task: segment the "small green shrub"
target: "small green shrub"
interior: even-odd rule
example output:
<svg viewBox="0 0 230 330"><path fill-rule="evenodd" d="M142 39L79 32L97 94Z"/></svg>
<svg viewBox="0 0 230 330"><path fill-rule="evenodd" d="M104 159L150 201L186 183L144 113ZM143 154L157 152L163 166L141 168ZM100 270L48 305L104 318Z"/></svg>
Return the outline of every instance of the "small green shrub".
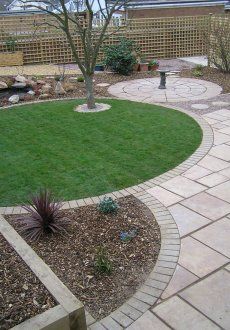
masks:
<svg viewBox="0 0 230 330"><path fill-rule="evenodd" d="M114 200L110 197L104 197L102 201L98 204L98 207L99 211L105 214L112 213L116 213L119 207L116 201Z"/></svg>
<svg viewBox="0 0 230 330"><path fill-rule="evenodd" d="M105 59L104 61L106 66L110 68L113 71L120 74L125 75L129 75L133 70L134 65L137 63L136 55L138 51L138 47L136 45L134 41L126 39L127 38L120 38L120 42L118 44L105 46L104 49Z"/></svg>
<svg viewBox="0 0 230 330"><path fill-rule="evenodd" d="M203 65L199 64L197 64L194 69L198 71L202 71L204 67Z"/></svg>
<svg viewBox="0 0 230 330"><path fill-rule="evenodd" d="M100 272L101 273L111 274L112 268L112 266L111 261L110 261L105 248L102 246L101 246L97 249L95 259L95 266L96 270Z"/></svg>
<svg viewBox="0 0 230 330"><path fill-rule="evenodd" d="M149 62L149 66L159 66L159 61L154 59Z"/></svg>
<svg viewBox="0 0 230 330"><path fill-rule="evenodd" d="M10 52L14 52L16 49L16 42L17 42L16 38L12 37L9 37L6 41L5 43L8 51Z"/></svg>
<svg viewBox="0 0 230 330"><path fill-rule="evenodd" d="M193 76L198 77L202 77L203 76L203 72L199 70L194 70L193 72Z"/></svg>
<svg viewBox="0 0 230 330"><path fill-rule="evenodd" d="M84 82L84 77L80 76L78 77L77 78L77 82Z"/></svg>

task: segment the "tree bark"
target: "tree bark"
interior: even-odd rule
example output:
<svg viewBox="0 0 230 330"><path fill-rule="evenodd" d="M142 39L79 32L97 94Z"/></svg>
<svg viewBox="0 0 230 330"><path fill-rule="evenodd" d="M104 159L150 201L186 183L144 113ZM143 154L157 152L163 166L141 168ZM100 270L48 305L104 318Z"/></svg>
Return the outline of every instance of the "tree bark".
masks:
<svg viewBox="0 0 230 330"><path fill-rule="evenodd" d="M86 74L84 78L85 78L86 93L86 97L87 105L88 109L95 109L96 107L94 95L93 86L93 77L92 73L91 75Z"/></svg>

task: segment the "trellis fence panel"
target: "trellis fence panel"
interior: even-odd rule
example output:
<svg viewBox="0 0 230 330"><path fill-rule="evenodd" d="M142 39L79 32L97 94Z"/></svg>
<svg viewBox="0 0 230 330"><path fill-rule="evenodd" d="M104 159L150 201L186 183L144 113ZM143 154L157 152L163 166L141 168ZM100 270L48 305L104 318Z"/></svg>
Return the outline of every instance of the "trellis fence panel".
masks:
<svg viewBox="0 0 230 330"><path fill-rule="evenodd" d="M211 22L219 21L225 21L230 19L229 15L208 15L204 16L195 16L160 18L134 19L127 20L121 19L114 19L111 23L108 30L109 36L104 44L112 44L118 42L120 37L126 37L135 41L140 47L142 56L148 60L152 58L171 58L188 56L205 55L207 51L203 36L203 32L209 30ZM16 50L23 51L24 64L35 63L64 63L73 62L73 57L67 40L64 34L47 23L56 23L50 16L43 14L25 14L23 15L12 15L0 16L0 52L5 52L8 48L8 40L16 39ZM72 34L80 58L84 57L83 50L80 38L72 25ZM94 31L96 37L97 31L103 24L103 20L94 20ZM82 16L82 25L87 24L85 16ZM101 51L100 56L103 56Z"/></svg>

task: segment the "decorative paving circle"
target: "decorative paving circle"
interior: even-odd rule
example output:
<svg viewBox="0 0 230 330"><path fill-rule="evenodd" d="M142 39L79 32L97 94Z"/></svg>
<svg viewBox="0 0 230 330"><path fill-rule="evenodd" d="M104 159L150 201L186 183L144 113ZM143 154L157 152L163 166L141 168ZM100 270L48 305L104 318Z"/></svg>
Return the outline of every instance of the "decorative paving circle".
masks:
<svg viewBox="0 0 230 330"><path fill-rule="evenodd" d="M155 78L139 79L130 81L126 81L118 83L108 88L109 93L119 98L150 103L178 102L193 101L211 98L216 96L220 94L223 89L218 85L207 81L190 78L185 78L167 77L166 84L166 89L158 89L160 78Z"/></svg>

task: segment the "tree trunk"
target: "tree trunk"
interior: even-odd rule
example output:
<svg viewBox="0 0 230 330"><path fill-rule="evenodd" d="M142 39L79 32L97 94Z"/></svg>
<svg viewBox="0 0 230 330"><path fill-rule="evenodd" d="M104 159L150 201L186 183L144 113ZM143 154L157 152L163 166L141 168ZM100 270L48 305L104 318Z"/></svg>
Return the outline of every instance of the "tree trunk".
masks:
<svg viewBox="0 0 230 330"><path fill-rule="evenodd" d="M93 75L87 75L86 73L85 78L86 93L86 97L87 105L88 109L95 109L96 107L94 95L93 86Z"/></svg>

